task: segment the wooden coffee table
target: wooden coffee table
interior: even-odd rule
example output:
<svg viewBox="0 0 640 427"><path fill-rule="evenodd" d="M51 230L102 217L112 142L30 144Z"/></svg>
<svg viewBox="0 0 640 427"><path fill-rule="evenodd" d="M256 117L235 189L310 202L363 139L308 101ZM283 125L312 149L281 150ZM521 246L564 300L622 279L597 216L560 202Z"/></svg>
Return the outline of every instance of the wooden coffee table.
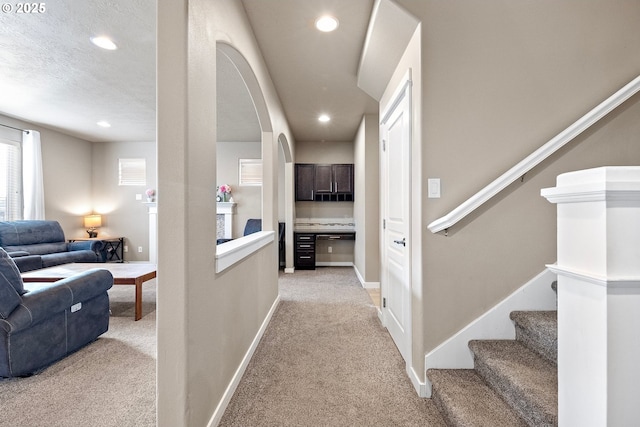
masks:
<svg viewBox="0 0 640 427"><path fill-rule="evenodd" d="M21 274L22 278L24 282L54 282L94 268L105 269L111 272L114 278L114 285L136 285L135 304L135 321L139 320L142 316L142 284L147 281L156 278L156 265L147 263L70 263L27 272Z"/></svg>

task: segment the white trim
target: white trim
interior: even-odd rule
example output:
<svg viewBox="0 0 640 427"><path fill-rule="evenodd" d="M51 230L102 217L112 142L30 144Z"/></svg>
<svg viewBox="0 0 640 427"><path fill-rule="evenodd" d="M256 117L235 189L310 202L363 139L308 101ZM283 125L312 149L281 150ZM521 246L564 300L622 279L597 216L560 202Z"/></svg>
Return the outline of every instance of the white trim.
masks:
<svg viewBox="0 0 640 427"><path fill-rule="evenodd" d="M419 396L424 398L431 397L431 383L422 382L421 380L415 371L413 367L407 367L407 374L414 388Z"/></svg>
<svg viewBox="0 0 640 427"><path fill-rule="evenodd" d="M443 217L437 219L429 224L428 228L433 234L450 227L479 207L495 195L511 184L576 137L640 90L640 75L568 127L520 162Z"/></svg>
<svg viewBox="0 0 640 427"><path fill-rule="evenodd" d="M356 265L354 263L353 267L356 275L362 287L366 289L380 289L380 282L366 282L360 273Z"/></svg>
<svg viewBox="0 0 640 427"><path fill-rule="evenodd" d="M414 140L414 123L413 114L414 110L412 88L412 68L408 68L389 101L385 106L380 105L382 119L379 124L380 130L380 140L382 152L380 164L381 170L380 177L381 189L381 215L384 219L387 213L389 196L388 179L389 167L388 150L385 146L384 140L387 122L402 102L406 100L408 106L407 116L409 121L408 126L409 137L408 152L409 157L406 171L408 175L407 186L405 190L408 194L406 199L407 215L405 219L407 224L406 233L407 240L405 256L407 264L406 279L409 290L409 299L406 309L408 313L404 334L407 342L399 343L394 341L405 361L407 373L411 376L410 370L413 371L413 352L414 344L412 336L413 326L413 312L412 308L413 298L412 230L412 206L411 157ZM386 268L388 244L387 239L387 233L383 228L381 238L382 249L380 253L382 266L381 273L381 283L385 280L387 272ZM387 308L381 306L381 323L388 331L390 322ZM381 286L381 296L383 302L388 295L388 288ZM405 350L400 348L406 344Z"/></svg>
<svg viewBox="0 0 640 427"><path fill-rule="evenodd" d="M392 100L386 107L380 121L380 125L384 125L391 115L395 110L398 105L406 96L410 96L411 92L407 90L412 84L412 70L413 69L409 68L403 77L402 81L396 89L390 99Z"/></svg>
<svg viewBox="0 0 640 427"><path fill-rule="evenodd" d="M275 241L275 231L261 231L236 239L232 240L216 246L216 252L215 256L216 266L216 273L220 273L268 244Z"/></svg>
<svg viewBox="0 0 640 427"><path fill-rule="evenodd" d="M473 356L468 346L469 341L475 339L515 339L515 328L509 316L510 312L516 310L556 310L556 295L550 285L557 277L551 270L546 269L488 311L470 323L425 356L425 371L432 368L453 369L470 369L474 367ZM426 397L431 397L431 384L427 377L426 384Z"/></svg>
<svg viewBox="0 0 640 427"><path fill-rule="evenodd" d="M241 363L224 393L209 422L206 427L213 427L218 425L232 397L235 392L250 361L269 323L280 301L280 296L278 295L251 344L244 357Z"/></svg>
<svg viewBox="0 0 640 427"><path fill-rule="evenodd" d="M295 272L295 268L285 268L284 271L285 274L293 274Z"/></svg>
<svg viewBox="0 0 640 427"><path fill-rule="evenodd" d="M608 288L616 288L620 289L629 288L640 288L640 277L607 277L566 267L555 265L547 265L547 268L555 273L555 274L579 280L585 282Z"/></svg>
<svg viewBox="0 0 640 427"><path fill-rule="evenodd" d="M328 262L316 262L315 264L316 266L327 267L351 267L353 266L353 262L344 262L330 261Z"/></svg>
<svg viewBox="0 0 640 427"><path fill-rule="evenodd" d="M564 203L599 202L599 201L616 202L636 202L640 201L640 185L637 183L604 183L595 186L591 183L582 185L546 188L541 190L541 195L546 198L551 203L557 204Z"/></svg>

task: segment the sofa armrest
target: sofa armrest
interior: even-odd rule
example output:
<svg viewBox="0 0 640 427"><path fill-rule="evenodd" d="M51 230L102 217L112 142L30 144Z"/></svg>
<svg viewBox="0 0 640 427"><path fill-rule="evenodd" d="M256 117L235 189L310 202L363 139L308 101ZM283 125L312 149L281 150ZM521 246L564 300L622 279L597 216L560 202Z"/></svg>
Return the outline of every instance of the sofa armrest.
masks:
<svg viewBox="0 0 640 427"><path fill-rule="evenodd" d="M21 256L16 258L12 258L21 273L39 269L43 268L42 261L42 257L39 255L29 255L25 256Z"/></svg>
<svg viewBox="0 0 640 427"><path fill-rule="evenodd" d="M76 241L68 243L68 251L91 250L97 254L101 254L100 253L104 245L104 242L100 240L88 240L84 241Z"/></svg>
<svg viewBox="0 0 640 427"><path fill-rule="evenodd" d="M0 327L9 328L8 332L14 333L27 328L55 314L70 309L73 305L90 299L110 289L113 284L113 276L109 271L102 269L92 269L53 283L29 283L24 286L30 291L23 295L21 304L8 316Z"/></svg>
<svg viewBox="0 0 640 427"><path fill-rule="evenodd" d="M6 253L12 258L16 258L20 257L29 256L30 254L29 252L25 251L11 251Z"/></svg>

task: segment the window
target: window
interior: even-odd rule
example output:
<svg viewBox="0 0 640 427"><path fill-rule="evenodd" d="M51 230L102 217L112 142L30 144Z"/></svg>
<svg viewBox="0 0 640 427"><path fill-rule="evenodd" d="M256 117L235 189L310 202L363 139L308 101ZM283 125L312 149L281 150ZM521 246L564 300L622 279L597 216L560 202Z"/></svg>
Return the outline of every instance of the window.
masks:
<svg viewBox="0 0 640 427"><path fill-rule="evenodd" d="M262 165L262 159L239 159L239 185L244 186L262 186L262 174L263 170Z"/></svg>
<svg viewBox="0 0 640 427"><path fill-rule="evenodd" d="M146 185L146 160L144 159L119 159L119 185L124 186L142 186Z"/></svg>
<svg viewBox="0 0 640 427"><path fill-rule="evenodd" d="M9 221L22 219L22 194L21 147L20 143L5 139L0 137L0 221Z"/></svg>

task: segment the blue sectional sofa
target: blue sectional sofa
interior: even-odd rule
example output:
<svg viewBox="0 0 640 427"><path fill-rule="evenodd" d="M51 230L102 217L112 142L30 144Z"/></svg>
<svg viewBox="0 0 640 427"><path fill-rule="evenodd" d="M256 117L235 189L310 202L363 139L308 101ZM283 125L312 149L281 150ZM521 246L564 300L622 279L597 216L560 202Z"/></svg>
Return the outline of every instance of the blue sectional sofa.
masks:
<svg viewBox="0 0 640 427"><path fill-rule="evenodd" d="M14 260L18 268L22 272L68 263L79 262L106 262L106 256L103 242L99 240L67 242L61 226L57 221L43 220L22 220L14 221L0 222L0 245Z"/></svg>
<svg viewBox="0 0 640 427"><path fill-rule="evenodd" d="M23 283L15 261L0 247L0 377L28 376L86 345L108 330L109 322L109 300L107 292L113 285L113 277L109 271L102 269L93 269L53 283Z"/></svg>

